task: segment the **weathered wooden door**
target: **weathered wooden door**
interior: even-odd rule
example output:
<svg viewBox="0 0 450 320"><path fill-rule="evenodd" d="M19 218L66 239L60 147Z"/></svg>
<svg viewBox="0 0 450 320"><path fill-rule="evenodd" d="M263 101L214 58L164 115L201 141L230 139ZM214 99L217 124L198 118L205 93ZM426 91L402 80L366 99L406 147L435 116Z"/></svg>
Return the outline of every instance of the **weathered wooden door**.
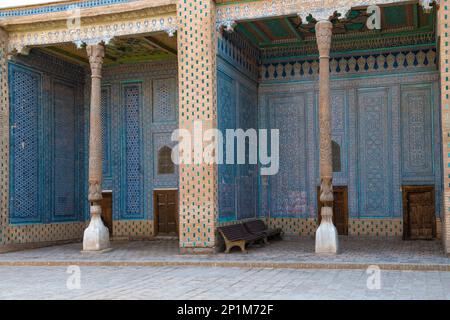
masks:
<svg viewBox="0 0 450 320"><path fill-rule="evenodd" d="M112 193L108 192L110 193L102 193L102 197L103 197L101 204L102 212L101 216L103 221L105 225L109 230L110 235L112 235L113 227L112 206Z"/></svg>
<svg viewBox="0 0 450 320"><path fill-rule="evenodd" d="M434 186L409 186L403 188L404 225L404 239L433 239L436 235L435 205L434 196Z"/></svg>
<svg viewBox="0 0 450 320"><path fill-rule="evenodd" d="M337 230L339 235L348 235L348 196L347 187L333 187L334 198L333 211L333 222ZM321 220L321 216L320 211L322 206L320 202L320 187L318 190L318 206L319 210L318 215L318 221L320 225Z"/></svg>
<svg viewBox="0 0 450 320"><path fill-rule="evenodd" d="M154 192L155 202L155 214L157 227L156 234L169 234L178 235L178 194L176 190L162 190Z"/></svg>

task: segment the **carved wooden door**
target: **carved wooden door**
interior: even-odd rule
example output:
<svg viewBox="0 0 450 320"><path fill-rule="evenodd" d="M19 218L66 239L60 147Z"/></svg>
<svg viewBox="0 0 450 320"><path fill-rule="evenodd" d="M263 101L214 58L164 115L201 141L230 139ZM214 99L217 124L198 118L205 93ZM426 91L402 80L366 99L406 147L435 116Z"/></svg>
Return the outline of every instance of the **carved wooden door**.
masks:
<svg viewBox="0 0 450 320"><path fill-rule="evenodd" d="M435 213L434 192L434 187L409 187L404 192L404 207L406 208L404 220L404 237L407 239L432 239L435 237L436 229Z"/></svg>
<svg viewBox="0 0 450 320"><path fill-rule="evenodd" d="M339 235L348 235L348 202L347 187L333 187L334 200L333 207L333 222L337 230ZM321 218L320 211L322 206L319 199L320 195L320 187L318 190L318 209L319 207L318 221L320 225Z"/></svg>
<svg viewBox="0 0 450 320"><path fill-rule="evenodd" d="M178 234L178 210L177 191L173 190L163 190L159 191L155 191L155 210L157 222L157 234Z"/></svg>
<svg viewBox="0 0 450 320"><path fill-rule="evenodd" d="M110 235L112 235L113 227L112 206L112 193L103 193L102 196L103 198L101 204L102 212L101 216L104 224L109 230Z"/></svg>

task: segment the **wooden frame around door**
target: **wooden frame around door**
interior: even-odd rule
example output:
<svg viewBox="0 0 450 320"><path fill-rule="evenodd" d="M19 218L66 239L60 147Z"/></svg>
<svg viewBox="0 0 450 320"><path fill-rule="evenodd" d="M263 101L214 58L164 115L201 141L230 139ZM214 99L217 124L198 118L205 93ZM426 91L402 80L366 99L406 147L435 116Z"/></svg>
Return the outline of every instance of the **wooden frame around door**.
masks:
<svg viewBox="0 0 450 320"><path fill-rule="evenodd" d="M175 199L175 207L176 209L175 214L176 236L179 237L179 193L178 189L157 189L153 191L153 206L154 212L153 210L154 216L154 235L157 236L159 232L159 213L157 199L157 194L160 193L167 193L172 192L176 194Z"/></svg>
<svg viewBox="0 0 450 320"><path fill-rule="evenodd" d="M403 216L403 240L411 240L409 221L409 216L408 193L419 192L432 192L432 201L434 205L434 212L432 226L432 238L436 238L437 234L436 225L436 217L435 194L435 187L432 185L423 186L419 185L416 186L412 185L402 186L402 194Z"/></svg>

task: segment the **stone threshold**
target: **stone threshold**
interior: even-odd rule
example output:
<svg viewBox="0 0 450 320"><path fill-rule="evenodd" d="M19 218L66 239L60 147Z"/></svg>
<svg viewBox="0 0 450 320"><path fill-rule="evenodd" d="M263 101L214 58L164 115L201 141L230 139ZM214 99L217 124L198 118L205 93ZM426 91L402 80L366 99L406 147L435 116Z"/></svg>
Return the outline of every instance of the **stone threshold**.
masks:
<svg viewBox="0 0 450 320"><path fill-rule="evenodd" d="M382 270L399 271L431 271L450 272L450 264L424 264L402 263L321 263L305 263L287 262L281 263L259 262L241 262L237 261L229 262L199 261L89 261L73 260L71 261L0 261L0 267L41 267L45 266L54 267L62 267L74 265L82 267L166 267L170 266L175 267L209 267L232 268L249 268L272 269L310 269L353 270L357 269L364 270L374 266L378 267Z"/></svg>

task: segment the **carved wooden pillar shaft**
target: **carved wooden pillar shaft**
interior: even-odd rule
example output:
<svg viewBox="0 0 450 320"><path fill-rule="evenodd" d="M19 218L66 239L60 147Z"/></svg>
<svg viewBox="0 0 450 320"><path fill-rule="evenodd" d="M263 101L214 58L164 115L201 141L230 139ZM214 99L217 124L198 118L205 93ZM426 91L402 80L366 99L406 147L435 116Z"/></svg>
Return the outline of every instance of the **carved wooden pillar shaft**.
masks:
<svg viewBox="0 0 450 320"><path fill-rule="evenodd" d="M96 204L102 200L101 188L102 172L102 146L101 123L101 76L104 53L104 47L101 45L89 45L87 48L91 70L91 93L90 116L89 153L89 200L92 204Z"/></svg>
<svg viewBox="0 0 450 320"><path fill-rule="evenodd" d="M333 208L332 167L331 119L330 92L330 77L329 66L332 31L332 23L329 21L319 21L316 25L316 35L320 58L319 89L319 116L320 138L320 176L321 180L320 193L320 200L323 205L321 212L322 220L316 235L316 252L323 253L336 253L337 249L337 238L336 229L332 223Z"/></svg>
<svg viewBox="0 0 450 320"><path fill-rule="evenodd" d="M84 250L89 251L101 250L109 247L109 234L108 230L103 224L101 217L101 208L100 203L102 199L102 142L101 105L101 77L103 60L105 52L104 46L100 44L94 44L86 47L91 69L91 92L90 115L89 144L89 191L88 198L90 205L91 220L89 225L84 234L83 245Z"/></svg>

